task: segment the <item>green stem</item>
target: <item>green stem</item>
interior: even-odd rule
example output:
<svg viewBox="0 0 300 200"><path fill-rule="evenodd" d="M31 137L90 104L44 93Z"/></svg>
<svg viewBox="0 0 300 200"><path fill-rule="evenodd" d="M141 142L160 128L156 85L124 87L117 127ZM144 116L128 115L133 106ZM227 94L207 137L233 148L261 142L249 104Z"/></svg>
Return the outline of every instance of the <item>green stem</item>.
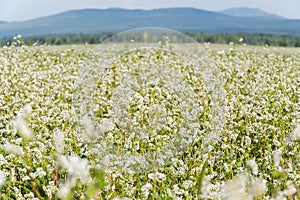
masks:
<svg viewBox="0 0 300 200"><path fill-rule="evenodd" d="M201 190L203 185L203 181L206 174L206 169L208 164L207 159L206 159L202 168L200 175L198 177L197 181L198 195L202 194L201 193Z"/></svg>

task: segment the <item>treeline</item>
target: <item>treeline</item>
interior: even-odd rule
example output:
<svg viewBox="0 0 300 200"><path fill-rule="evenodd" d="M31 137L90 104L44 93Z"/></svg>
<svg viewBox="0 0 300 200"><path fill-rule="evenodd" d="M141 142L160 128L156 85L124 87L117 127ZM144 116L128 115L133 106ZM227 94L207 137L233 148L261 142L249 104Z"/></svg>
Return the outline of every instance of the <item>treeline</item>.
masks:
<svg viewBox="0 0 300 200"><path fill-rule="evenodd" d="M205 42L224 44L227 44L231 42L236 43L243 43L251 45L265 45L272 46L293 47L300 47L300 36L292 35L288 35L266 34L258 34L260 33L254 34L243 33L233 34L226 33L210 34L193 34L187 33L187 34L198 42L202 43Z"/></svg>
<svg viewBox="0 0 300 200"><path fill-rule="evenodd" d="M185 33L189 36L195 40L200 43L208 42L212 43L225 44L229 44L230 42L237 43L244 43L250 45L261 45L291 47L300 47L300 36L292 35L286 35L264 34L256 34L240 33L236 34L224 33L209 34L201 33ZM56 35L40 36L22 37L22 44L29 45L42 45L46 44L51 45L80 44L97 44L101 43L109 38L115 34L113 33L101 33L97 34L68 34ZM13 38L6 38L0 39L0 46L19 45L15 41L17 37ZM143 41L143 38L137 38L136 42Z"/></svg>
<svg viewBox="0 0 300 200"><path fill-rule="evenodd" d="M56 45L77 44L98 44L113 36L115 34L113 33L101 33L97 34L68 34L48 35L36 36L22 37L21 39L23 44L30 46L33 45L42 45L46 44L51 45ZM0 39L0 45L3 46L9 46L13 44L18 45L19 41L20 41L20 37L16 36L17 37L12 37Z"/></svg>

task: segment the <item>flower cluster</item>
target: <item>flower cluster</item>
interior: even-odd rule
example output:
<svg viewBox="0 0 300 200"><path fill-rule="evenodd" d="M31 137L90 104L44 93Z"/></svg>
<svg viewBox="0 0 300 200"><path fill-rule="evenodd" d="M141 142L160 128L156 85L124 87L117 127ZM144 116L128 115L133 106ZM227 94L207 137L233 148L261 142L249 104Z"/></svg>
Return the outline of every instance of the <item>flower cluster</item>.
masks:
<svg viewBox="0 0 300 200"><path fill-rule="evenodd" d="M258 47L230 46L206 46L205 50L184 44L178 45L177 50L156 48L129 50L120 46L111 46L103 44L96 51L88 46L65 48L46 46L13 46L0 49L0 129L2 150L0 156L0 196L4 199L193 199L287 199L299 198L300 172L299 146L300 136L300 51L296 49L282 49Z"/></svg>

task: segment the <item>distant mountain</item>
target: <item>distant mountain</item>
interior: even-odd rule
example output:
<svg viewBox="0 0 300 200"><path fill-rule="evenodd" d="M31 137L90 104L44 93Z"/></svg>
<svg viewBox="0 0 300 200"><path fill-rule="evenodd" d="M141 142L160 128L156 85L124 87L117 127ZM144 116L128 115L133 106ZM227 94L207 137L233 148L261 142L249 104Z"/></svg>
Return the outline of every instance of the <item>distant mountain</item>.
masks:
<svg viewBox="0 0 300 200"><path fill-rule="evenodd" d="M227 14L191 8L172 8L148 10L131 10L115 8L109 9L93 9L73 10L50 16L19 22L12 22L4 24L0 24L0 38L15 36L19 34L25 36L76 33L90 33L113 32L118 32L140 27L161 27L168 28L183 32L190 32L221 33L219 32L236 33L240 32L249 33L262 33L285 34L295 34L300 35L300 20L291 20L277 17L266 13L262 11L244 8L250 12L243 12L239 9L232 9L241 11L242 16L235 16L234 12L229 12L232 14Z"/></svg>
<svg viewBox="0 0 300 200"><path fill-rule="evenodd" d="M239 8L231 8L224 10L220 11L219 13L220 13L231 16L238 17L255 17L266 18L270 18L280 20L281 18L281 20L285 19L285 18L278 15L269 13L257 8L241 7Z"/></svg>

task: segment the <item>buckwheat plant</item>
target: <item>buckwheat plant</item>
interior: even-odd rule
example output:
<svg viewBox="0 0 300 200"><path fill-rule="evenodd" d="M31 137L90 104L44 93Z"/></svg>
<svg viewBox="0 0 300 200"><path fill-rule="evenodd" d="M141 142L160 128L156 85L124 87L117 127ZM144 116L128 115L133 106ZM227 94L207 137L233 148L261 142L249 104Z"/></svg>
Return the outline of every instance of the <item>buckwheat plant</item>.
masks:
<svg viewBox="0 0 300 200"><path fill-rule="evenodd" d="M15 43L0 49L0 132L1 136L0 171L0 199L299 199L300 173L299 145L300 103L300 51L296 48L253 47L242 44L218 45L195 43L178 33L155 29L155 34L148 28L121 34L96 47L89 45L67 46L24 46L21 35L15 38Z"/></svg>

